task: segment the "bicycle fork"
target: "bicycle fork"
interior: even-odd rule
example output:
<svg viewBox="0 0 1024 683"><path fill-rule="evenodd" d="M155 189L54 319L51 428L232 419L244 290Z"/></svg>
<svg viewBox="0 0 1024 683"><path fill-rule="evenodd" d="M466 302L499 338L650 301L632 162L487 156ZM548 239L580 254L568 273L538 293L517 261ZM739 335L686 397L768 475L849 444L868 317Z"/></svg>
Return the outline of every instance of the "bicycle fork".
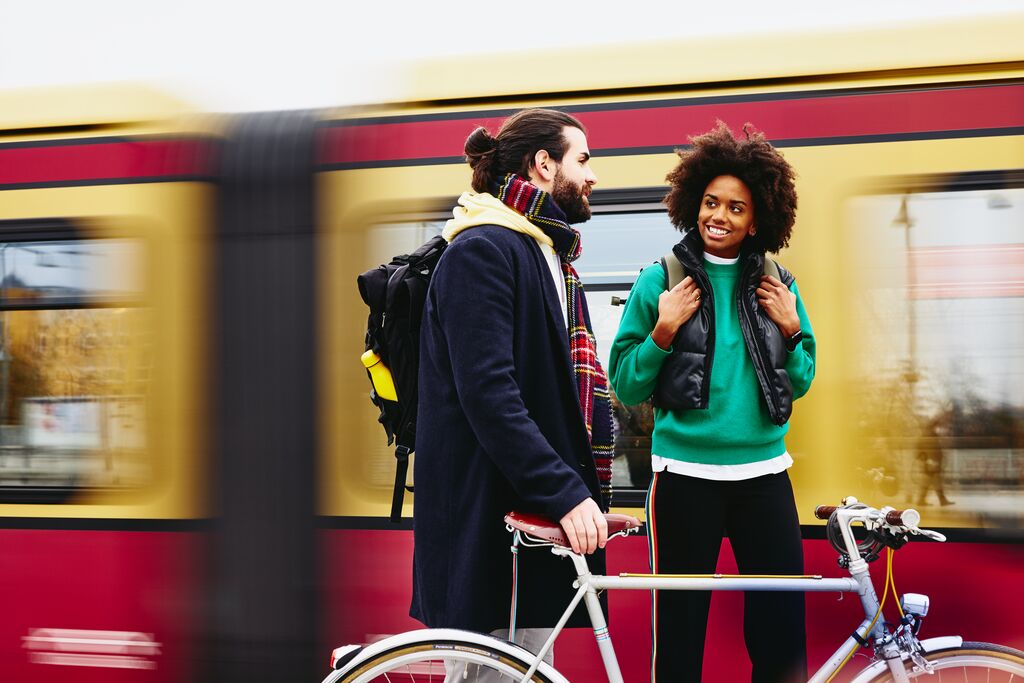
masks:
<svg viewBox="0 0 1024 683"><path fill-rule="evenodd" d="M908 683L909 680L903 665L902 653L898 642L889 635L884 622L884 615L879 614L876 622L869 616L879 612L879 600L873 586L867 564L863 559L858 558L850 563L849 569L851 577L858 584L857 592L865 612L865 618L855 631L809 681L809 683L823 683L831 678L835 673L859 647L867 647L870 638L876 643L876 656L884 660L889 668L893 683Z"/></svg>

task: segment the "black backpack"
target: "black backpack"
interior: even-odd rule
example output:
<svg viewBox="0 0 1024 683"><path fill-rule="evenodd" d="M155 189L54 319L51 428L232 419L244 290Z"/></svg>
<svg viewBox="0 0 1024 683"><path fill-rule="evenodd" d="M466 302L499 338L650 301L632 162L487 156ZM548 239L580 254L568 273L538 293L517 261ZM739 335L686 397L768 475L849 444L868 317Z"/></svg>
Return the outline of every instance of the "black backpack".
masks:
<svg viewBox="0 0 1024 683"><path fill-rule="evenodd" d="M364 360L371 383L370 399L380 410L379 420L388 436L388 445L395 444L396 472L392 503L391 522L400 522L405 489L414 490L406 484L409 455L415 450L420 327L429 283L438 262L449 242L437 235L410 254L396 256L389 263L363 273L357 279L360 295L370 310L367 326Z"/></svg>

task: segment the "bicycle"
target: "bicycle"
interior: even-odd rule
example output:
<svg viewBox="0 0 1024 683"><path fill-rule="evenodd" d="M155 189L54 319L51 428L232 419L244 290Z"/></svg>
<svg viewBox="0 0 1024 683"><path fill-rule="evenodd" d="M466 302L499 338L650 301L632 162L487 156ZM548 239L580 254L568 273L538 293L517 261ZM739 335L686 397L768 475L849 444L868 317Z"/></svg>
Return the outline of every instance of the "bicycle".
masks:
<svg viewBox="0 0 1024 683"><path fill-rule="evenodd" d="M451 629L424 629L398 634L367 646L349 645L334 649L331 660L332 673L322 683L359 683L445 680L447 664L467 663L463 680L472 680L469 672L494 672L513 682L570 683L543 659L581 600L587 608L609 683L624 683L597 594L605 590L679 590L788 591L857 593L864 609L864 620L810 679L808 683L828 683L861 647L873 647L872 661L853 677L852 683L904 682L938 673L937 683L949 672L959 681L991 681L1024 679L1024 652L996 644L965 641L959 636L944 636L919 640L917 636L930 605L928 596L906 592L897 604L901 617L893 629L881 616L889 591L897 598L892 575L892 554L915 535L945 542L943 534L919 528L920 516L917 510L875 509L848 497L841 506L818 506L815 511L817 519L827 519L827 535L849 577L827 578L819 575L785 576L623 574L612 576L591 575L583 556L573 552L559 525L541 517L513 512L504 518L518 545L549 548L553 554L570 558L575 565L577 591L542 649L535 654L514 643L485 634ZM883 549L887 552L887 577L881 601L877 596L870 576L869 562L878 559ZM640 524L633 517L608 514L609 539L637 532ZM861 538L855 535L854 524L862 526Z"/></svg>

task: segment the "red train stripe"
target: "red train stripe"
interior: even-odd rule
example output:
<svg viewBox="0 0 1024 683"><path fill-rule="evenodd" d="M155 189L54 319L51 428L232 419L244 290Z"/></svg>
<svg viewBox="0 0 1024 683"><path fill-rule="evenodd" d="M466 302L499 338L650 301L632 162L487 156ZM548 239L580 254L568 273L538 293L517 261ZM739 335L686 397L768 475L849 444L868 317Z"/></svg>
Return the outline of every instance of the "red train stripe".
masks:
<svg viewBox="0 0 1024 683"><path fill-rule="evenodd" d="M688 136L708 129L720 118L735 128L750 120L773 141L829 140L967 131L1004 130L1024 127L1024 84L863 93L847 92L743 101L725 97L720 102L675 100L657 104L623 103L621 107L574 111L587 127L593 150L661 150L687 143ZM116 182L132 182L207 176L211 170L209 141L195 138L114 139L0 146L0 188ZM328 127L323 132L318 162L327 167L458 160L466 137L477 124L495 129L503 117L491 114L475 119L471 113L457 114L458 118L400 120Z"/></svg>
<svg viewBox="0 0 1024 683"><path fill-rule="evenodd" d="M61 185L107 180L169 179L206 176L211 169L210 156L211 146L208 141L199 139L163 138L137 138L80 143L68 141L47 145L0 145L0 187Z"/></svg>
<svg viewBox="0 0 1024 683"><path fill-rule="evenodd" d="M593 150L644 148L666 148L686 144L690 135L706 131L720 118L737 130L748 120L774 141L903 135L940 132L1024 127L1024 84L991 86L962 86L924 90L876 92L860 94L847 92L795 97L780 94L779 99L743 101L727 98L720 102L674 100L655 106L625 103L619 108L572 112L586 125ZM490 115L474 118L471 113L452 119L377 122L364 125L352 124L326 128L319 163L326 165L352 165L409 160L451 159L461 156L465 139L477 124L494 130L503 118Z"/></svg>

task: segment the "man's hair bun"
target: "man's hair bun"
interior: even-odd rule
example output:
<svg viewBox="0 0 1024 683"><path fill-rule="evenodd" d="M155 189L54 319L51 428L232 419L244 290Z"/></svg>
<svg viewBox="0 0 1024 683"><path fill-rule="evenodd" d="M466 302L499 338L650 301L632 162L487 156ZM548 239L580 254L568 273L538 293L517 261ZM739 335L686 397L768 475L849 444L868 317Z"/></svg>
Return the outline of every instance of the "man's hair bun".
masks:
<svg viewBox="0 0 1024 683"><path fill-rule="evenodd" d="M485 156L492 154L497 149L498 141L490 133L486 128L481 126L476 128L467 138L464 148L465 154L471 166L475 166L474 162Z"/></svg>

